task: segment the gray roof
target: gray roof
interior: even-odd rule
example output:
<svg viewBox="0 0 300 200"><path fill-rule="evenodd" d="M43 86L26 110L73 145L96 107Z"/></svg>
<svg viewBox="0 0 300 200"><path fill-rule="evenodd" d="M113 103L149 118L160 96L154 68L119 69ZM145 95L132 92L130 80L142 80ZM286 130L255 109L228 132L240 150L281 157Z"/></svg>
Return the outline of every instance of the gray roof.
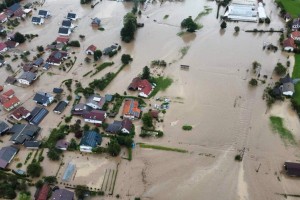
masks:
<svg viewBox="0 0 300 200"><path fill-rule="evenodd" d="M68 34L69 32L69 28L61 27L60 26L58 33L64 34Z"/></svg>
<svg viewBox="0 0 300 200"><path fill-rule="evenodd" d="M74 193L68 190L64 189L57 189L59 190L55 190L52 194L51 200L73 200L74 198Z"/></svg>
<svg viewBox="0 0 300 200"><path fill-rule="evenodd" d="M99 18L95 17L96 18L92 19L92 24L95 24L100 25L101 21Z"/></svg>
<svg viewBox="0 0 300 200"><path fill-rule="evenodd" d="M41 144L43 142L39 141L25 141L24 144L25 147L28 148L38 148Z"/></svg>
<svg viewBox="0 0 300 200"><path fill-rule="evenodd" d="M70 19L75 19L76 18L76 14L74 13L68 13L67 18Z"/></svg>
<svg viewBox="0 0 300 200"><path fill-rule="evenodd" d="M10 141L12 141L18 144L22 144L26 141L30 141L37 135L41 128L37 126L29 124L14 124L10 130L8 132L13 134L11 138L10 137Z"/></svg>
<svg viewBox="0 0 300 200"><path fill-rule="evenodd" d="M38 125L46 116L49 112L48 110L42 107L37 107L39 106L35 107L31 112L31 116L32 116L30 119L29 123L34 125Z"/></svg>
<svg viewBox="0 0 300 200"><path fill-rule="evenodd" d="M87 106L88 104L92 104L98 107L98 109L102 109L102 108L106 101L107 100L99 95L95 94L94 94L89 97L88 98L86 102ZM99 99L100 99L100 101L96 100Z"/></svg>
<svg viewBox="0 0 300 200"><path fill-rule="evenodd" d="M59 149L64 148L68 148L69 144L69 142L64 141L66 140L61 139L62 140L58 140L56 143L55 147Z"/></svg>
<svg viewBox="0 0 300 200"><path fill-rule="evenodd" d="M63 92L63 89L61 88L53 88L53 92L57 94L59 94Z"/></svg>
<svg viewBox="0 0 300 200"><path fill-rule="evenodd" d="M40 23L41 22L41 18L39 17L32 17L32 22Z"/></svg>
<svg viewBox="0 0 300 200"><path fill-rule="evenodd" d="M55 112L59 112L59 113L63 112L66 107L67 107L68 103L69 102L64 101L60 101L56 106L53 111Z"/></svg>
<svg viewBox="0 0 300 200"><path fill-rule="evenodd" d="M17 148L12 146L7 146L9 147L5 147L1 148L0 153L0 168L6 168L6 167L10 162L18 151L18 149Z"/></svg>
<svg viewBox="0 0 300 200"><path fill-rule="evenodd" d="M17 79L22 79L26 80L30 83L32 83L36 78L36 74L32 72L28 71L26 72L25 72Z"/></svg>
<svg viewBox="0 0 300 200"><path fill-rule="evenodd" d="M295 91L294 88L294 84L292 83L285 83L281 86L284 86L282 88L282 92L290 92L288 91L294 92Z"/></svg>
<svg viewBox="0 0 300 200"><path fill-rule="evenodd" d="M35 60L32 64L38 66L42 64L43 64L44 60L43 58L39 58Z"/></svg>
<svg viewBox="0 0 300 200"><path fill-rule="evenodd" d="M39 10L38 15L45 16L49 15L48 14L48 11L44 10Z"/></svg>
<svg viewBox="0 0 300 200"><path fill-rule="evenodd" d="M34 96L33 100L40 104L44 104L48 102L49 103L50 103L49 100L50 97L52 97L52 95L47 93L39 92Z"/></svg>
<svg viewBox="0 0 300 200"><path fill-rule="evenodd" d="M111 124L109 124L106 130L107 132L112 133L119 133L117 132L121 131L122 127L122 121L115 121Z"/></svg>
<svg viewBox="0 0 300 200"><path fill-rule="evenodd" d="M285 77L280 79L281 84L288 83L292 83L293 81L289 74L288 73Z"/></svg>
<svg viewBox="0 0 300 200"><path fill-rule="evenodd" d="M102 140L102 138L100 134L94 131L86 131L83 136L80 143L80 147L82 145L89 146L94 148L101 144Z"/></svg>
<svg viewBox="0 0 300 200"><path fill-rule="evenodd" d="M5 132L9 129L9 127L4 121L0 121L0 135Z"/></svg>
<svg viewBox="0 0 300 200"><path fill-rule="evenodd" d="M72 23L71 20L63 20L62 22L62 26L67 27L71 27Z"/></svg>

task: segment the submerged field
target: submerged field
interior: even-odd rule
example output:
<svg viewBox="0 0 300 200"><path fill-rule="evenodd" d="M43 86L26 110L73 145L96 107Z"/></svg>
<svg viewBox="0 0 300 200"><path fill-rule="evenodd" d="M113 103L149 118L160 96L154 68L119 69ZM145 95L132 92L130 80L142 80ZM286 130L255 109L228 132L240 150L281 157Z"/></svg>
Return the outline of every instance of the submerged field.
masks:
<svg viewBox="0 0 300 200"><path fill-rule="evenodd" d="M299 16L300 12L300 0L276 0L276 2L281 2L288 13L292 15L293 18L294 16L294 18Z"/></svg>

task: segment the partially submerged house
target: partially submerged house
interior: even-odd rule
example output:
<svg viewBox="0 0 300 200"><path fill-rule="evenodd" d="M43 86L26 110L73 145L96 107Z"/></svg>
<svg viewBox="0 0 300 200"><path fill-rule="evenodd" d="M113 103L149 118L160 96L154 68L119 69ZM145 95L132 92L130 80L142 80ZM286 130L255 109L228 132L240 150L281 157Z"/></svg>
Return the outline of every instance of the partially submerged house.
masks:
<svg viewBox="0 0 300 200"><path fill-rule="evenodd" d="M129 90L133 90L134 91L138 90L139 92L139 96L147 98L149 96L153 89L153 87L150 82L146 79L142 79L139 77L135 77L137 78L134 78L128 87Z"/></svg>
<svg viewBox="0 0 300 200"><path fill-rule="evenodd" d="M284 50L290 52L295 51L293 50L297 48L297 46L294 41L295 40L291 38L287 38L287 39L283 41L283 46Z"/></svg>
<svg viewBox="0 0 300 200"><path fill-rule="evenodd" d="M6 80L5 81L6 84L11 85L15 83L17 81L15 77L13 76L8 76Z"/></svg>
<svg viewBox="0 0 300 200"><path fill-rule="evenodd" d="M57 94L61 94L63 91L63 89L61 88L53 88L53 93Z"/></svg>
<svg viewBox="0 0 300 200"><path fill-rule="evenodd" d="M284 169L287 175L292 176L300 176L300 163L292 162L288 162L288 161L284 163Z"/></svg>
<svg viewBox="0 0 300 200"><path fill-rule="evenodd" d="M23 119L27 119L30 115L30 111L29 111L22 106L20 107L19 107L12 112L10 116L14 119L18 121L22 120Z"/></svg>
<svg viewBox="0 0 300 200"><path fill-rule="evenodd" d="M101 20L99 18L95 17L96 18L93 18L91 23L92 27L98 28L101 24Z"/></svg>
<svg viewBox="0 0 300 200"><path fill-rule="evenodd" d="M4 42L0 42L0 53L3 53L7 51L8 49L5 43Z"/></svg>
<svg viewBox="0 0 300 200"><path fill-rule="evenodd" d="M133 99L126 99L124 103L123 111L122 114L124 118L133 119L131 120L140 118L141 112L141 110L140 110L138 101L137 101Z"/></svg>
<svg viewBox="0 0 300 200"><path fill-rule="evenodd" d="M42 92L37 92L33 99L36 103L44 106L48 106L49 105L53 102L54 98L51 94Z"/></svg>
<svg viewBox="0 0 300 200"><path fill-rule="evenodd" d="M62 64L62 62L68 58L68 53L64 51L53 51L50 55L46 61L46 63L49 63L47 64L58 66Z"/></svg>
<svg viewBox="0 0 300 200"><path fill-rule="evenodd" d="M102 109L102 108L106 101L105 98L100 96L101 95L94 94L89 97L88 98L86 102L86 105L92 107L94 109Z"/></svg>
<svg viewBox="0 0 300 200"><path fill-rule="evenodd" d="M9 140L16 144L22 144L26 141L30 141L34 140L34 139L38 134L41 128L37 126L29 124L14 124L12 127L8 132L12 134L12 136Z"/></svg>
<svg viewBox="0 0 300 200"><path fill-rule="evenodd" d="M63 20L61 26L62 27L70 29L73 28L73 25L71 20Z"/></svg>
<svg viewBox="0 0 300 200"><path fill-rule="evenodd" d="M80 116L93 110L92 109L92 108L83 103L78 103L80 104L77 104L73 107L71 113L73 114L71 115L76 115Z"/></svg>
<svg viewBox="0 0 300 200"><path fill-rule="evenodd" d="M64 189L60 189L56 190L53 192L51 197L50 200L74 200L74 192Z"/></svg>
<svg viewBox="0 0 300 200"><path fill-rule="evenodd" d="M33 125L37 125L46 117L49 112L48 110L42 107L36 106L38 107L36 107L31 111L30 120L29 118L29 123Z"/></svg>
<svg viewBox="0 0 300 200"><path fill-rule="evenodd" d="M62 36L58 36L60 37L57 37L55 41L58 43L60 43L67 44L69 41L69 37Z"/></svg>
<svg viewBox="0 0 300 200"><path fill-rule="evenodd" d="M39 17L43 18L47 18L51 16L49 11L43 10L39 10L38 15Z"/></svg>
<svg viewBox="0 0 300 200"><path fill-rule="evenodd" d="M5 110L10 111L15 108L20 104L20 100L16 97L14 91L11 89L7 91L0 96L0 102Z"/></svg>
<svg viewBox="0 0 300 200"><path fill-rule="evenodd" d="M88 55L93 55L97 48L96 46L92 45L91 45L86 49L85 53Z"/></svg>
<svg viewBox="0 0 300 200"><path fill-rule="evenodd" d="M101 144L102 140L102 138L100 134L94 131L86 131L83 136L79 145L80 147L80 151L83 152L92 152L92 149L97 147L97 146Z"/></svg>
<svg viewBox="0 0 300 200"><path fill-rule="evenodd" d="M291 38L296 41L300 41L300 31L295 31L291 33Z"/></svg>
<svg viewBox="0 0 300 200"><path fill-rule="evenodd" d="M292 27L292 31L296 31L300 29L300 18L298 17L297 19L296 17L293 21L291 29Z"/></svg>
<svg viewBox="0 0 300 200"><path fill-rule="evenodd" d="M76 13L68 13L67 15L67 19L72 20L77 20L78 17Z"/></svg>
<svg viewBox="0 0 300 200"><path fill-rule="evenodd" d="M56 106L53 111L55 112L53 113L60 114L64 111L67 106L69 102L67 101L60 101Z"/></svg>
<svg viewBox="0 0 300 200"><path fill-rule="evenodd" d="M42 142L40 141L25 141L24 143L24 147L28 149L39 149L40 145L41 147Z"/></svg>
<svg viewBox="0 0 300 200"><path fill-rule="evenodd" d="M5 12L8 17L14 17L12 16L19 17L24 17L24 14L26 13L24 13L22 8L20 4L18 3L14 3L14 4L6 9Z"/></svg>
<svg viewBox="0 0 300 200"><path fill-rule="evenodd" d="M5 44L8 49L12 49L18 46L19 44L20 43L10 40L6 41L5 40Z"/></svg>
<svg viewBox="0 0 300 200"><path fill-rule="evenodd" d="M26 71L28 72L24 72L18 79L18 82L21 84L26 85L30 85L37 79L37 75L34 73L30 71Z"/></svg>
<svg viewBox="0 0 300 200"><path fill-rule="evenodd" d="M0 23L3 23L7 21L7 15L3 12L1 13L0 14Z"/></svg>
<svg viewBox="0 0 300 200"><path fill-rule="evenodd" d="M283 95L288 96L293 96L294 92L295 92L294 85L293 81L289 74L288 73L285 77L280 79L281 86L280 87L281 90Z"/></svg>
<svg viewBox="0 0 300 200"><path fill-rule="evenodd" d="M56 143L55 148L65 151L66 151L70 143L65 141L64 139L60 139L62 140L58 140Z"/></svg>
<svg viewBox="0 0 300 200"><path fill-rule="evenodd" d="M71 33L71 29L63 27L60 27L58 32L59 34L60 35L65 36L69 36Z"/></svg>
<svg viewBox="0 0 300 200"><path fill-rule="evenodd" d="M102 125L105 120L107 116L107 113L105 111L97 110L92 110L92 111L84 113L83 115L82 113L82 117L83 117L85 122L92 123L96 125Z"/></svg>
<svg viewBox="0 0 300 200"><path fill-rule="evenodd" d="M103 51L103 55L108 55L112 53L116 52L122 47L117 43L116 43L112 45L111 46L104 49Z"/></svg>
<svg viewBox="0 0 300 200"><path fill-rule="evenodd" d="M6 133L9 129L8 123L7 125L4 121L0 121L0 136Z"/></svg>
<svg viewBox="0 0 300 200"><path fill-rule="evenodd" d="M129 134L133 126L132 121L128 119L127 120L126 118L121 121L117 121L115 120L111 125L110 123L106 129L106 132L117 134L120 133Z"/></svg>
<svg viewBox="0 0 300 200"><path fill-rule="evenodd" d="M15 147L11 146L6 146L8 147L2 147L0 150L0 167L1 169L5 169L8 165L13 159L18 152L20 150Z"/></svg>
<svg viewBox="0 0 300 200"><path fill-rule="evenodd" d="M48 198L49 193L51 190L50 186L46 183L44 183L42 187L37 189L35 196L35 200L47 200Z"/></svg>
<svg viewBox="0 0 300 200"><path fill-rule="evenodd" d="M36 25L42 25L44 23L44 19L40 17L32 17L32 23Z"/></svg>
<svg viewBox="0 0 300 200"><path fill-rule="evenodd" d="M32 63L33 66L35 67L39 67L43 65L44 61L44 59L40 57L40 58L35 59Z"/></svg>

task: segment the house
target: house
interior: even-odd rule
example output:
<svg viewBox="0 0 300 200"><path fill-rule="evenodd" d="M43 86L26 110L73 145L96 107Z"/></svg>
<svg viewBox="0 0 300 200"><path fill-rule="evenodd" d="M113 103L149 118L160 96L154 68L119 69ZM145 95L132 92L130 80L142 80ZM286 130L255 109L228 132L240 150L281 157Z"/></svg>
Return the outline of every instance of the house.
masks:
<svg viewBox="0 0 300 200"><path fill-rule="evenodd" d="M58 43L56 44L51 44L46 46L46 50L61 50L65 45L62 43Z"/></svg>
<svg viewBox="0 0 300 200"><path fill-rule="evenodd" d="M19 149L16 149L18 148L11 146L7 146L9 147L2 147L0 150L0 168L5 169L12 160L13 160L14 156L18 153Z"/></svg>
<svg viewBox="0 0 300 200"><path fill-rule="evenodd" d="M17 17L21 17L24 13L20 4L18 3L14 3L14 4L6 9L6 11L5 11L7 16L10 17L16 16Z"/></svg>
<svg viewBox="0 0 300 200"><path fill-rule="evenodd" d="M298 163L286 161L283 166L284 166L284 169L287 175L292 176L300 176L300 163Z"/></svg>
<svg viewBox="0 0 300 200"><path fill-rule="evenodd" d="M72 112L72 115L78 115L80 116L93 110L92 109L92 108L88 106L85 105L87 104L80 103L76 105L72 108L71 114Z"/></svg>
<svg viewBox="0 0 300 200"><path fill-rule="evenodd" d="M56 106L53 111L55 112L53 113L60 114L64 111L67 106L69 102L67 101L60 101Z"/></svg>
<svg viewBox="0 0 300 200"><path fill-rule="evenodd" d="M300 31L295 31L291 33L291 37L293 40L300 41Z"/></svg>
<svg viewBox="0 0 300 200"><path fill-rule="evenodd" d="M44 63L43 65L43 69L46 70L50 69L51 67L52 66L48 63Z"/></svg>
<svg viewBox="0 0 300 200"><path fill-rule="evenodd" d="M101 95L93 94L95 95L91 95L90 98L89 96L86 102L86 105L92 107L94 109L102 109L102 108L106 101L105 102L105 98L100 96Z"/></svg>
<svg viewBox="0 0 300 200"><path fill-rule="evenodd" d="M40 17L32 17L32 23L36 25L42 25L44 23L44 19Z"/></svg>
<svg viewBox="0 0 300 200"><path fill-rule="evenodd" d="M61 36L57 37L55 41L58 43L60 43L67 44L69 41L69 37L68 37Z"/></svg>
<svg viewBox="0 0 300 200"><path fill-rule="evenodd" d="M44 106L48 106L49 105L53 102L54 98L51 94L42 92L38 92L38 94L37 92L33 99L36 103Z"/></svg>
<svg viewBox="0 0 300 200"><path fill-rule="evenodd" d="M124 121L116 121L116 120L111 124L109 124L106 130L107 132L116 134L118 133L122 133L129 134L131 130L133 125L131 120L127 119L122 120Z"/></svg>
<svg viewBox="0 0 300 200"><path fill-rule="evenodd" d="M3 12L1 13L0 14L0 23L3 23L7 21L7 15Z"/></svg>
<svg viewBox="0 0 300 200"><path fill-rule="evenodd" d="M91 45L86 49L85 53L88 55L93 55L97 48L96 46L92 45Z"/></svg>
<svg viewBox="0 0 300 200"><path fill-rule="evenodd" d="M105 94L105 98L106 102L112 102L114 98L114 96L110 94Z"/></svg>
<svg viewBox="0 0 300 200"><path fill-rule="evenodd" d="M30 85L35 81L37 77L36 74L31 72L32 71L26 71L28 72L24 72L18 79L18 82L21 84L26 85Z"/></svg>
<svg viewBox="0 0 300 200"><path fill-rule="evenodd" d="M29 141L34 140L34 139L37 135L41 128L37 126L29 124L15 124L8 130L8 134L9 133L13 134L9 141L11 141L16 144L22 144L26 141Z"/></svg>
<svg viewBox="0 0 300 200"><path fill-rule="evenodd" d="M153 89L153 87L149 81L145 79L141 79L140 77L135 77L137 78L134 78L128 87L129 90L133 90L134 91L138 90L139 92L139 96L147 98L149 96Z"/></svg>
<svg viewBox="0 0 300 200"><path fill-rule="evenodd" d="M29 123L33 125L38 125L46 116L49 112L48 110L42 107L38 107L38 106L34 108L31 112L31 116L29 120Z"/></svg>
<svg viewBox="0 0 300 200"><path fill-rule="evenodd" d="M102 124L107 116L106 112L105 111L97 110L93 110L89 112L87 112L82 114L82 118L83 117L85 122L92 123L97 125L98 124Z"/></svg>
<svg viewBox="0 0 300 200"><path fill-rule="evenodd" d="M139 118L141 114L141 110L138 108L139 104L138 101L137 101L133 99L126 99L124 105L123 110L122 114L123 112L123 117L126 118L130 119L134 120L132 119L137 119Z"/></svg>
<svg viewBox="0 0 300 200"><path fill-rule="evenodd" d="M58 140L56 143L55 148L62 150L65 150L63 151L67 150L68 147L70 143L65 141L66 140L60 139L62 140Z"/></svg>
<svg viewBox="0 0 300 200"><path fill-rule="evenodd" d="M8 49L5 43L1 42L0 45L0 53L3 53L7 51Z"/></svg>
<svg viewBox="0 0 300 200"><path fill-rule="evenodd" d="M68 53L64 51L53 51L50 55L46 61L46 63L50 64L51 65L60 66L58 65L62 64L63 61L68 58Z"/></svg>
<svg viewBox="0 0 300 200"><path fill-rule="evenodd" d="M41 58L37 58L37 59L33 61L32 65L35 67L39 67L42 66L43 62L44 64L44 59L40 57Z"/></svg>
<svg viewBox="0 0 300 200"><path fill-rule="evenodd" d="M22 63L21 65L24 72L28 72L31 71L31 73L33 69L33 65L31 63L27 63L22 66Z"/></svg>
<svg viewBox="0 0 300 200"><path fill-rule="evenodd" d="M2 135L9 130L9 127L4 121L0 121L0 137Z"/></svg>
<svg viewBox="0 0 300 200"><path fill-rule="evenodd" d="M292 27L292 31L298 31L300 28L300 18L297 18L293 20Z"/></svg>
<svg viewBox="0 0 300 200"><path fill-rule="evenodd" d="M94 18L93 18L91 23L92 27L98 28L100 26L101 22L102 21L98 18L96 17Z"/></svg>
<svg viewBox="0 0 300 200"><path fill-rule="evenodd" d="M108 55L117 51L122 47L118 44L116 43L114 44L109 47L108 47L103 50L103 55Z"/></svg>
<svg viewBox="0 0 300 200"><path fill-rule="evenodd" d="M0 67L1 67L7 62L1 59L0 60Z"/></svg>
<svg viewBox="0 0 300 200"><path fill-rule="evenodd" d="M293 39L291 38L287 38L287 39L283 41L283 46L284 50L289 52L294 51L294 49L298 48L297 47Z"/></svg>
<svg viewBox="0 0 300 200"><path fill-rule="evenodd" d="M39 149L39 148L42 143L41 141L25 141L24 144L25 148L30 149Z"/></svg>
<svg viewBox="0 0 300 200"><path fill-rule="evenodd" d="M17 81L15 77L13 76L8 76L6 80L5 81L6 84L11 85L15 83Z"/></svg>
<svg viewBox="0 0 300 200"><path fill-rule="evenodd" d="M62 27L70 29L73 28L73 25L71 20L63 20L61 26Z"/></svg>
<svg viewBox="0 0 300 200"><path fill-rule="evenodd" d="M15 32L11 32L7 34L7 40L14 40L15 34Z"/></svg>
<svg viewBox="0 0 300 200"><path fill-rule="evenodd" d="M158 119L159 115L159 111L157 110L151 110L149 113L152 118L154 119Z"/></svg>
<svg viewBox="0 0 300 200"><path fill-rule="evenodd" d="M286 22L290 21L292 18L290 14L286 13L283 17Z"/></svg>
<svg viewBox="0 0 300 200"><path fill-rule="evenodd" d="M4 93L0 96L0 101L2 105L5 110L9 111L13 109L19 105L20 104L20 100L16 97L14 91L11 89Z"/></svg>
<svg viewBox="0 0 300 200"><path fill-rule="evenodd" d="M30 111L29 111L22 106L20 107L19 107L16 109L11 113L11 117L18 121L22 120L23 119L27 119L30 115Z"/></svg>
<svg viewBox="0 0 300 200"><path fill-rule="evenodd" d="M67 15L67 19L72 20L77 20L78 17L77 14L73 13L68 13Z"/></svg>
<svg viewBox="0 0 300 200"><path fill-rule="evenodd" d="M18 46L20 44L16 42L11 40L7 40L9 41L5 41L5 45L6 45L8 49L12 49Z"/></svg>
<svg viewBox="0 0 300 200"><path fill-rule="evenodd" d="M81 140L79 145L80 147L80 151L83 152L92 152L92 149L97 147L97 146L101 144L102 140L102 138L100 134L94 131L86 131L83 136Z"/></svg>
<svg viewBox="0 0 300 200"><path fill-rule="evenodd" d="M53 88L53 93L57 94L61 94L63 91L63 89L61 88Z"/></svg>
<svg viewBox="0 0 300 200"><path fill-rule="evenodd" d="M281 90L283 95L288 96L293 96L294 91L295 93L294 85L293 81L289 74L288 73L285 77L280 79L281 86L280 87Z"/></svg>
<svg viewBox="0 0 300 200"><path fill-rule="evenodd" d="M50 186L46 183L44 183L42 187L38 189L37 190L35 196L35 200L47 200L48 198L49 193L51 190Z"/></svg>
<svg viewBox="0 0 300 200"><path fill-rule="evenodd" d="M60 27L58 32L59 34L60 35L65 36L69 36L71 34L71 30L69 28L61 27Z"/></svg>
<svg viewBox="0 0 300 200"><path fill-rule="evenodd" d="M50 200L74 200L74 193L68 190L64 189L59 189L57 190L56 190L53 192L51 197Z"/></svg>
<svg viewBox="0 0 300 200"><path fill-rule="evenodd" d="M47 18L51 16L49 11L43 10L39 10L38 15L39 17L43 18Z"/></svg>

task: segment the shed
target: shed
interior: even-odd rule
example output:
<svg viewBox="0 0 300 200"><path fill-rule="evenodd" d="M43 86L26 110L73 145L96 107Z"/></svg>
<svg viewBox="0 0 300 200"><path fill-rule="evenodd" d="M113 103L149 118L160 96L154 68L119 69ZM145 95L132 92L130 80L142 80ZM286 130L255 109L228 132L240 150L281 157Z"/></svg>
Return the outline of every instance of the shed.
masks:
<svg viewBox="0 0 300 200"><path fill-rule="evenodd" d="M40 141L25 141L24 144L25 147L29 149L39 149L40 146L42 142Z"/></svg>
<svg viewBox="0 0 300 200"><path fill-rule="evenodd" d="M289 163L288 161L284 163L284 168L286 172L287 175L292 176L300 176L300 163L290 162Z"/></svg>
<svg viewBox="0 0 300 200"><path fill-rule="evenodd" d="M63 90L62 88L53 88L53 93L60 94L64 91Z"/></svg>

